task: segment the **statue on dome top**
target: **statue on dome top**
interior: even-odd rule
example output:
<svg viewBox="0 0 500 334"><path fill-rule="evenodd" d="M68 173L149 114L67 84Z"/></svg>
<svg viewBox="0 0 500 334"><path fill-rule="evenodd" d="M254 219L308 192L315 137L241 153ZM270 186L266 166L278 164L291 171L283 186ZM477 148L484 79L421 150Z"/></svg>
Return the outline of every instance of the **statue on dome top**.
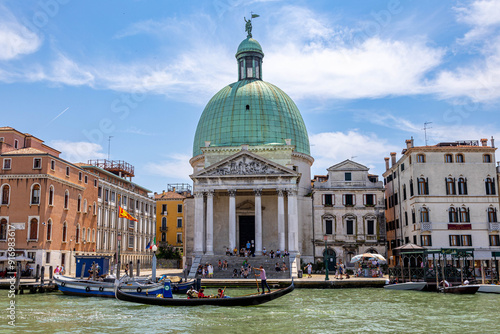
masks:
<svg viewBox="0 0 500 334"><path fill-rule="evenodd" d="M245 16L244 19L246 23L245 30L247 33L247 38L252 38L252 26L251 19L252 19L260 16L257 14L253 14L253 12L251 12L251 18L248 20L247 21Z"/></svg>

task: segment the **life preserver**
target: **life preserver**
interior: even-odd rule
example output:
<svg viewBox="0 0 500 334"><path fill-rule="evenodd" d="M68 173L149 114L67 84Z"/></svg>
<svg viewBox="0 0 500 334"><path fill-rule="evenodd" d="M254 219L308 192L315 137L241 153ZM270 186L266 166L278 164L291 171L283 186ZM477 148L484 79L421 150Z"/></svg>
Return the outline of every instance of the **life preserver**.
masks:
<svg viewBox="0 0 500 334"><path fill-rule="evenodd" d="M104 291L104 287L100 286L102 287L99 287L99 292L103 292Z"/></svg>
<svg viewBox="0 0 500 334"><path fill-rule="evenodd" d="M86 292L89 292L90 291L90 287L87 286L85 289Z"/></svg>
<svg viewBox="0 0 500 334"><path fill-rule="evenodd" d="M137 293L141 293L142 292L142 288L140 287L137 288Z"/></svg>
<svg viewBox="0 0 500 334"><path fill-rule="evenodd" d="M63 287L65 287L66 283L67 282L62 282L61 285Z"/></svg>

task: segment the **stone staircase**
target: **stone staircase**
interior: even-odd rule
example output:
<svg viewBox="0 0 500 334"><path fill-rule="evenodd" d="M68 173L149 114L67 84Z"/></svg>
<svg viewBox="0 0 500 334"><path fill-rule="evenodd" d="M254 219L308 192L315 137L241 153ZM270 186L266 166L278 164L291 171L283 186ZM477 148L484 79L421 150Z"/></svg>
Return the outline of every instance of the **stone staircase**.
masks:
<svg viewBox="0 0 500 334"><path fill-rule="evenodd" d="M196 278L201 276L196 274L196 270L199 264L203 265L210 262L214 268L214 278L219 279L229 279L233 278L233 270L237 268L238 274L245 260L254 268L259 268L261 264L266 271L266 275L268 279L289 279L295 273L294 277L297 277L297 271L295 258L286 257L278 258L271 258L268 256L243 257L220 255L216 255L212 256L204 255L205 256L195 257L189 275L190 278ZM218 264L219 258L223 263L225 259L228 263L228 270L218 270ZM286 272L281 271L277 272L274 265L278 262L281 268L284 261L287 268ZM247 279L254 279L258 271L252 269ZM239 275L238 278L243 278Z"/></svg>

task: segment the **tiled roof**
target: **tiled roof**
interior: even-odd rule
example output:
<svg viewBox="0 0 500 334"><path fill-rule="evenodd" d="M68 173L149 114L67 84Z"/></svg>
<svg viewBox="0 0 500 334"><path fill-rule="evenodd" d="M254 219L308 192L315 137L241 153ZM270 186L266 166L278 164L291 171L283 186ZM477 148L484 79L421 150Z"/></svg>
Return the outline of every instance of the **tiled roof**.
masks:
<svg viewBox="0 0 500 334"><path fill-rule="evenodd" d="M185 199L185 196L182 195L177 193L178 192L174 192L170 191L172 192L166 192L154 195L155 199L155 200L159 200L176 199Z"/></svg>
<svg viewBox="0 0 500 334"><path fill-rule="evenodd" d="M20 149L12 151L2 154L4 155L15 155L34 154L48 154L47 152L34 148L22 148L24 149Z"/></svg>

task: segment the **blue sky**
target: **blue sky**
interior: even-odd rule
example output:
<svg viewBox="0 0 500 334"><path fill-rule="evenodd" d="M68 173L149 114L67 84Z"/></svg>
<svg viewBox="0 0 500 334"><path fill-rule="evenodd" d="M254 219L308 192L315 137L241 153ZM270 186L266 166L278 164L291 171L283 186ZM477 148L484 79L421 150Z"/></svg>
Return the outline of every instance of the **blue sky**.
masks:
<svg viewBox="0 0 500 334"><path fill-rule="evenodd" d="M494 137L500 139L498 115L500 92L500 1L286 1L260 0L166 1L84 1L64 0L0 1L0 123L34 135L62 151L63 157L75 162L107 157L108 139L111 135L111 159L127 161L135 166L137 183L159 192L169 183L190 182L192 145L198 119L210 97L226 85L237 80L235 51L245 36L243 17L249 17L252 11L261 16L253 20L253 35L264 49L263 78L284 90L298 105L308 129L314 162L312 174L324 174L329 166L351 157L381 175L385 158L392 151L400 152L412 135L416 145L424 145L424 122L429 122L428 143Z"/></svg>

